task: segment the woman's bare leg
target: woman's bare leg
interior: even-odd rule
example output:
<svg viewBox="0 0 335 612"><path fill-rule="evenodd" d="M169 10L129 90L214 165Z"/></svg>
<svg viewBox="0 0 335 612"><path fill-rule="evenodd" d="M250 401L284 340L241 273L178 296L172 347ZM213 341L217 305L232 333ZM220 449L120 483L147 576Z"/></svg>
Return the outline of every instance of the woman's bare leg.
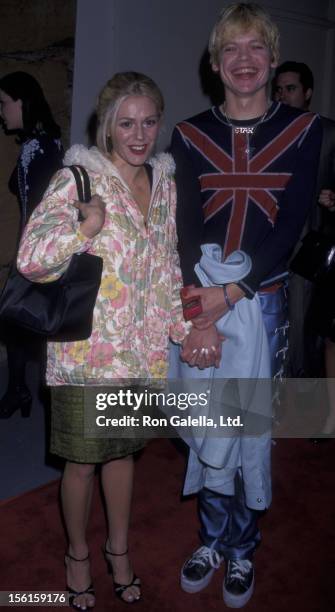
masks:
<svg viewBox="0 0 335 612"><path fill-rule="evenodd" d="M61 488L61 495L63 512L69 541L69 547L68 552L70 556L66 556L67 580L67 585L77 592L84 591L91 584L90 567L89 559L79 562L71 559L71 556L79 560L84 560L88 555L88 546L86 538L86 533L92 497L94 480L94 472L95 466L91 464L80 464L71 462L67 462L64 471ZM91 594L84 594L75 598L74 603L80 609L85 609L93 606L95 602L95 597Z"/></svg>
<svg viewBox="0 0 335 612"><path fill-rule="evenodd" d="M108 536L106 544L106 550L113 553L118 553L115 555L105 555L112 568L115 582L122 584L127 584L131 582L133 577L133 570L129 560L128 554L121 554L126 552L128 548L128 533L131 507L133 484L134 467L133 456L130 455L121 459L112 460L102 466L102 484L107 508L108 530ZM138 586L133 585L126 590L121 597L127 601L131 601L140 597L140 590Z"/></svg>

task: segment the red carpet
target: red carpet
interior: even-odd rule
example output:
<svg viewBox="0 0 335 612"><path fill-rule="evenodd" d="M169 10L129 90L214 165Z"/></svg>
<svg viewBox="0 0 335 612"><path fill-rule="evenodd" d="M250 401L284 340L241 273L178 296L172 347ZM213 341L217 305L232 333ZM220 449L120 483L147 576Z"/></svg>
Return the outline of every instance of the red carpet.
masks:
<svg viewBox="0 0 335 612"><path fill-rule="evenodd" d="M335 496L335 441L315 447L306 440L289 440L279 439L273 450L274 498L272 506L261 522L263 542L256 556L256 590L253 598L244 609L249 612L335 612L335 545L334 538ZM200 594L188 595L179 589L179 570L185 558L198 544L195 500L180 501L180 493L185 460L169 440L156 440L150 444L137 463L135 494L130 546L135 568L143 583L143 600L136 605L136 610L148 612L184 612L189 608L194 612L226 610L221 597L222 569L217 572L210 586ZM1 553L0 590L62 590L64 586L63 556L65 548L65 539L58 510L58 483L53 483L3 503L0 507ZM105 524L97 487L91 518L89 536L93 566L93 576L97 594L96 611L125 610L125 604L115 599L101 551L105 536Z"/></svg>

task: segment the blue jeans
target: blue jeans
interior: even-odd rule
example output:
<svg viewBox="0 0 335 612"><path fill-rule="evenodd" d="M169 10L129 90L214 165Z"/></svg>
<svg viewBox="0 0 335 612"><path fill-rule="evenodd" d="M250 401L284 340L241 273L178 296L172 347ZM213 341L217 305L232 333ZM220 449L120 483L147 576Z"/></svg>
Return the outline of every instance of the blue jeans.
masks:
<svg viewBox="0 0 335 612"><path fill-rule="evenodd" d="M203 544L209 547L213 547L227 559L251 559L253 554L261 539L258 524L258 519L261 513L246 506L243 487L243 481L240 469L235 476L235 492L234 496L221 495L204 487L198 494L199 512L201 524L200 535ZM271 372L274 377L280 377L283 373L283 362L287 348L287 337L288 333L286 288L282 287L274 293L259 293L263 317L270 347L271 365Z"/></svg>

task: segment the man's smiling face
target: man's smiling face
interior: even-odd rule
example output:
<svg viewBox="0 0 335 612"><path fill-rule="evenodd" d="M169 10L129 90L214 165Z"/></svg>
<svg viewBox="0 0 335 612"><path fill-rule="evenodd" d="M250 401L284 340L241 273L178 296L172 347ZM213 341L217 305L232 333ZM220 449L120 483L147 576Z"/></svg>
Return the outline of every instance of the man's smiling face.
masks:
<svg viewBox="0 0 335 612"><path fill-rule="evenodd" d="M213 69L219 73L224 86L234 94L238 96L245 97L252 95L259 90L266 86L270 77L270 71L276 64L272 61L270 49L266 45L260 32L256 28L252 28L245 31L233 29L230 36L228 32L220 53L219 63L213 65Z"/></svg>

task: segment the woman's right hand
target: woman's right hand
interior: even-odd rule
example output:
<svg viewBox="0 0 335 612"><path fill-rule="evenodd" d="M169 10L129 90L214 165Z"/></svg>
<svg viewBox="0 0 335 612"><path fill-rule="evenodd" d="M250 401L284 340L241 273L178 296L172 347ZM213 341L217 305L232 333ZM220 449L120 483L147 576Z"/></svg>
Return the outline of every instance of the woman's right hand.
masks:
<svg viewBox="0 0 335 612"><path fill-rule="evenodd" d="M80 231L88 238L92 238L100 232L104 224L105 218L105 204L99 195L94 195L88 203L77 201L73 204L80 212L84 220L80 225Z"/></svg>
<svg viewBox="0 0 335 612"><path fill-rule="evenodd" d="M221 359L222 340L224 340L223 336L219 334L215 326L212 325L204 330L199 330L193 327L182 343L181 360L187 363L192 367L196 366L200 369L208 368L214 365L217 369L220 365Z"/></svg>

